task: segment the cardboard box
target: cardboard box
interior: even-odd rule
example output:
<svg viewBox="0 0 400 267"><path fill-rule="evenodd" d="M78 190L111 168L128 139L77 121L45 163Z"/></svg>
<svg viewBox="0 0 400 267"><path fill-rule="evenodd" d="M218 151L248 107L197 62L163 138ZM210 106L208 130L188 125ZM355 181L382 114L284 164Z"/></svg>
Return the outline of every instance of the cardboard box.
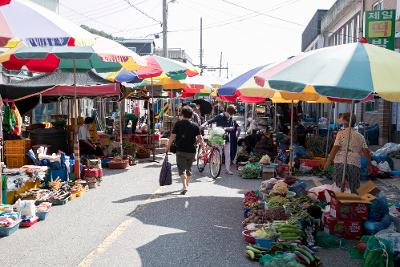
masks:
<svg viewBox="0 0 400 267"><path fill-rule="evenodd" d="M331 215L327 214L324 214L323 219L324 227L324 231L330 234L338 237L342 237L347 239L358 240L360 239L363 233L363 221L361 220L344 220L336 218Z"/></svg>
<svg viewBox="0 0 400 267"><path fill-rule="evenodd" d="M325 232L331 235L333 235L339 237L344 237L345 235L345 225L344 221L340 221L336 218L328 214L325 214L323 217L324 229Z"/></svg>
<svg viewBox="0 0 400 267"><path fill-rule="evenodd" d="M262 179L267 180L274 177L275 172L275 168L273 167L269 167L263 166L262 169Z"/></svg>
<svg viewBox="0 0 400 267"><path fill-rule="evenodd" d="M357 190L357 194L353 194L328 191L331 197L330 208L330 215L336 218L346 220L364 220L368 218L368 210L370 201L374 200L377 193L380 191L372 181L368 181L368 182L364 184Z"/></svg>

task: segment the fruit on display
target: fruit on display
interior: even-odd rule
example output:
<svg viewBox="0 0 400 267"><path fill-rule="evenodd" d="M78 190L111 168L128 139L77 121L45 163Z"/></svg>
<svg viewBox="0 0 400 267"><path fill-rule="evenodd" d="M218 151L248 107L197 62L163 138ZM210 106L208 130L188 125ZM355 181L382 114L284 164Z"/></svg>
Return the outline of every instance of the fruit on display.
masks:
<svg viewBox="0 0 400 267"><path fill-rule="evenodd" d="M271 195L267 197L267 204L268 208L282 207L289 202L289 199L285 197L278 195Z"/></svg>
<svg viewBox="0 0 400 267"><path fill-rule="evenodd" d="M265 210L264 215L265 213L264 217L265 221L267 221L271 222L275 220L284 220L288 219L288 217L285 211L284 207L280 206L278 207L272 207L274 208L267 207L269 208Z"/></svg>
<svg viewBox="0 0 400 267"><path fill-rule="evenodd" d="M285 182L281 181L279 181L273 186L272 191L272 193L276 195L286 196L286 195L289 190L288 191L288 186Z"/></svg>
<svg viewBox="0 0 400 267"><path fill-rule="evenodd" d="M276 231L273 227L261 227L260 229L256 230L257 231L251 233L251 237L252 236L256 238L263 239L275 239L278 235Z"/></svg>
<svg viewBox="0 0 400 267"><path fill-rule="evenodd" d="M245 193L245 197L243 201L245 209L246 208L250 208L256 203L260 200L261 200L261 197L257 196L256 192L254 191L250 191Z"/></svg>
<svg viewBox="0 0 400 267"><path fill-rule="evenodd" d="M264 205L259 203L252 205L247 218L243 221L243 225L245 226L251 223L260 224L264 223Z"/></svg>

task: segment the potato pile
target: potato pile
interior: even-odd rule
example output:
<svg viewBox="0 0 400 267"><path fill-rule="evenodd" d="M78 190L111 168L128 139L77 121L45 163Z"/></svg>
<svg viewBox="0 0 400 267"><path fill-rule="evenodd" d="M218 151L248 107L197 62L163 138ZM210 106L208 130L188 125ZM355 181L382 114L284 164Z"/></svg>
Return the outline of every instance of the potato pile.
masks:
<svg viewBox="0 0 400 267"><path fill-rule="evenodd" d="M251 223L260 224L264 223L264 205L262 204L254 204L249 213L247 218L243 221L243 225L245 226Z"/></svg>

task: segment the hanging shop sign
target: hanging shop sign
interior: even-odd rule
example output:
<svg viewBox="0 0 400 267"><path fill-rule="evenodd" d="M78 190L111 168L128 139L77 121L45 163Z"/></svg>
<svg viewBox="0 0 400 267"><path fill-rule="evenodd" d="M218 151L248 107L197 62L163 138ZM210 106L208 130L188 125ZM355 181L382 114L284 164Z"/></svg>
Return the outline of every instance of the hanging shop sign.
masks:
<svg viewBox="0 0 400 267"><path fill-rule="evenodd" d="M366 38L367 38L369 43L389 49L394 51L395 45L395 34L396 14L396 10L376 10L372 11L366 11L364 15L365 26L364 24Z"/></svg>

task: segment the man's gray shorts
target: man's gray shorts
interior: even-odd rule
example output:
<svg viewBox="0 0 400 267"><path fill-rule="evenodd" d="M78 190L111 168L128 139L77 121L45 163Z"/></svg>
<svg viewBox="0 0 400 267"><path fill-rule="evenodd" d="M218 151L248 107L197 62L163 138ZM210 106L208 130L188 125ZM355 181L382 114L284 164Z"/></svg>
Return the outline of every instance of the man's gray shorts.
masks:
<svg viewBox="0 0 400 267"><path fill-rule="evenodd" d="M192 174L191 170L194 160L195 162L195 157L196 153L192 153L177 151L176 156L178 171L179 175L181 176L185 174L185 171L187 176L191 176Z"/></svg>

